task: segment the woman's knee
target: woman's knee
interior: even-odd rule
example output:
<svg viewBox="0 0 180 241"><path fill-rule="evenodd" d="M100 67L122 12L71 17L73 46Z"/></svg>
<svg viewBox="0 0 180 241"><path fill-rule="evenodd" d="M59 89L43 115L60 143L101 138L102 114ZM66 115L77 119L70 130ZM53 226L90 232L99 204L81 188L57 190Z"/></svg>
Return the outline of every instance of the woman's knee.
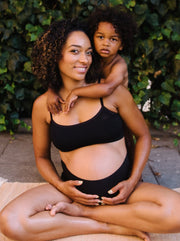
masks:
<svg viewBox="0 0 180 241"><path fill-rule="evenodd" d="M166 232L172 233L173 232L180 232L180 208L179 204L180 202L180 198L169 198L168 202L166 199L166 203L163 207L162 205L162 218L163 220L166 224Z"/></svg>
<svg viewBox="0 0 180 241"><path fill-rule="evenodd" d="M19 240L24 240L25 230L25 218L21 217L15 210L11 210L10 208L6 207L0 213L0 229L3 234L8 237L12 239Z"/></svg>

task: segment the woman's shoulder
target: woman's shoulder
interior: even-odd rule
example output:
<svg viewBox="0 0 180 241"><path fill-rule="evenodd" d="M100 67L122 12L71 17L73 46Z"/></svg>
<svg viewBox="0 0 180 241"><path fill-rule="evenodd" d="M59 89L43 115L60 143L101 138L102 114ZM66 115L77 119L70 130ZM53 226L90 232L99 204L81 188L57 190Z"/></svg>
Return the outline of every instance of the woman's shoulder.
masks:
<svg viewBox="0 0 180 241"><path fill-rule="evenodd" d="M115 97L119 99L119 100L123 99L121 100L125 99L123 100L129 100L133 99L133 98L129 90L124 85L120 84L115 90L113 93Z"/></svg>
<svg viewBox="0 0 180 241"><path fill-rule="evenodd" d="M46 116L48 112L47 105L47 94L45 91L45 93L36 98L33 104L33 113L37 115Z"/></svg>
<svg viewBox="0 0 180 241"><path fill-rule="evenodd" d="M107 97L107 101L112 103L113 105L117 107L117 106L120 107L122 105L127 105L127 106L133 102L134 102L133 98L131 94L127 88L122 85L119 85L113 92L110 96Z"/></svg>
<svg viewBox="0 0 180 241"><path fill-rule="evenodd" d="M47 92L45 92L45 93L37 97L34 102L33 105L34 108L39 108L44 107L45 103L46 105L47 99Z"/></svg>

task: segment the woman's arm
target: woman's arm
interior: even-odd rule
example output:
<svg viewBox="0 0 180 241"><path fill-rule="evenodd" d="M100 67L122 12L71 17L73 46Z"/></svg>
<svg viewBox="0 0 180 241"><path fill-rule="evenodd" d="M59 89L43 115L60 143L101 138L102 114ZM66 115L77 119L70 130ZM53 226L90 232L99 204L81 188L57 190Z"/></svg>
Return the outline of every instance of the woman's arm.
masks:
<svg viewBox="0 0 180 241"><path fill-rule="evenodd" d="M117 98L119 98L119 100L117 104L119 112L125 123L135 136L136 137L135 154L134 159L133 166L130 179L134 184L135 185L137 184L140 178L145 165L148 159L151 147L151 139L149 129L146 123L142 114L135 103L132 96L128 90L122 87L121 86L122 92L121 90L120 97L117 93Z"/></svg>
<svg viewBox="0 0 180 241"><path fill-rule="evenodd" d="M33 133L33 142L35 157L37 167L40 173L45 180L50 183L57 187L61 181L59 176L53 163L51 159L50 150L51 143L50 142L50 135L49 128L50 114L47 109L46 100L46 94L45 94L36 99L33 105L32 117Z"/></svg>
<svg viewBox="0 0 180 241"><path fill-rule="evenodd" d="M136 141L134 159L131 174L129 179L122 182L115 186L112 190L113 193L119 190L121 194L111 199L104 198L104 202L107 204L117 204L123 202L125 202L138 183L141 177L143 170L148 159L151 147L151 140L150 133L142 114L141 113L134 102L133 98L127 89L123 86L119 86L113 94L113 98L115 98L115 105L118 110L120 115L124 121L126 125L136 137Z"/></svg>
<svg viewBox="0 0 180 241"><path fill-rule="evenodd" d="M91 195L85 194L79 191L79 190L75 188L83 183L78 180L62 181L56 170L56 169L51 159L50 150L51 145L50 138L50 132L49 128L50 118L50 114L47 109L46 100L46 94L41 96L34 102L32 114L33 134L33 143L36 162L37 167L39 171L42 176L46 181L54 186L60 191L73 200L80 203L87 205L96 205L99 201L97 195Z"/></svg>
<svg viewBox="0 0 180 241"><path fill-rule="evenodd" d="M133 165L130 179L131 179L134 184L137 184L140 178L145 165L148 159L151 147L151 138L148 126L147 125L142 114L135 103L132 96L129 92L128 90L124 89L121 93L121 103L119 102L118 108L120 114L128 128L132 131L136 138L135 153ZM122 100L124 101L122 104Z"/></svg>

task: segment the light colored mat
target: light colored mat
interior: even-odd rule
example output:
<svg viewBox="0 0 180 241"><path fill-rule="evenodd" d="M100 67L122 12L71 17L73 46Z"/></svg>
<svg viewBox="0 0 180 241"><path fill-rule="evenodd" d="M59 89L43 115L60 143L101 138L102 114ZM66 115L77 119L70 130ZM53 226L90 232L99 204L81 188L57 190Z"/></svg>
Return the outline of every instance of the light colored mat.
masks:
<svg viewBox="0 0 180 241"><path fill-rule="evenodd" d="M10 201L13 199L21 193L29 189L38 185L40 185L40 183L20 183L16 182L12 183L6 182L1 185L0 190L0 210ZM104 234L92 234L88 235L82 235L71 237L61 239L57 239L60 241L140 241L141 239L135 237L127 236L116 235ZM152 241L180 241L180 233L176 234L150 234L151 240ZM0 241L10 241L10 240L0 233ZM180 188L175 190L179 192L180 192Z"/></svg>
<svg viewBox="0 0 180 241"><path fill-rule="evenodd" d="M5 182L8 180L1 177L0 178L0 186Z"/></svg>

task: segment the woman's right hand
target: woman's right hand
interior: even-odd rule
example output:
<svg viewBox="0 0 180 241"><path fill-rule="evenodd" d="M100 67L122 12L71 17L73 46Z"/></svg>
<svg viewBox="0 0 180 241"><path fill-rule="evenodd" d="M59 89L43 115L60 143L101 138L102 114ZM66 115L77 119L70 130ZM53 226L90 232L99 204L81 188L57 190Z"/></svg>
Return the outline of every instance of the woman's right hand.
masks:
<svg viewBox="0 0 180 241"><path fill-rule="evenodd" d="M82 185L83 181L75 180L68 180L70 181L61 182L60 187L59 185L59 190L62 192L72 200L72 201L86 205L95 206L99 205L100 201L98 195L96 195L86 194L80 191L75 187L78 186Z"/></svg>

